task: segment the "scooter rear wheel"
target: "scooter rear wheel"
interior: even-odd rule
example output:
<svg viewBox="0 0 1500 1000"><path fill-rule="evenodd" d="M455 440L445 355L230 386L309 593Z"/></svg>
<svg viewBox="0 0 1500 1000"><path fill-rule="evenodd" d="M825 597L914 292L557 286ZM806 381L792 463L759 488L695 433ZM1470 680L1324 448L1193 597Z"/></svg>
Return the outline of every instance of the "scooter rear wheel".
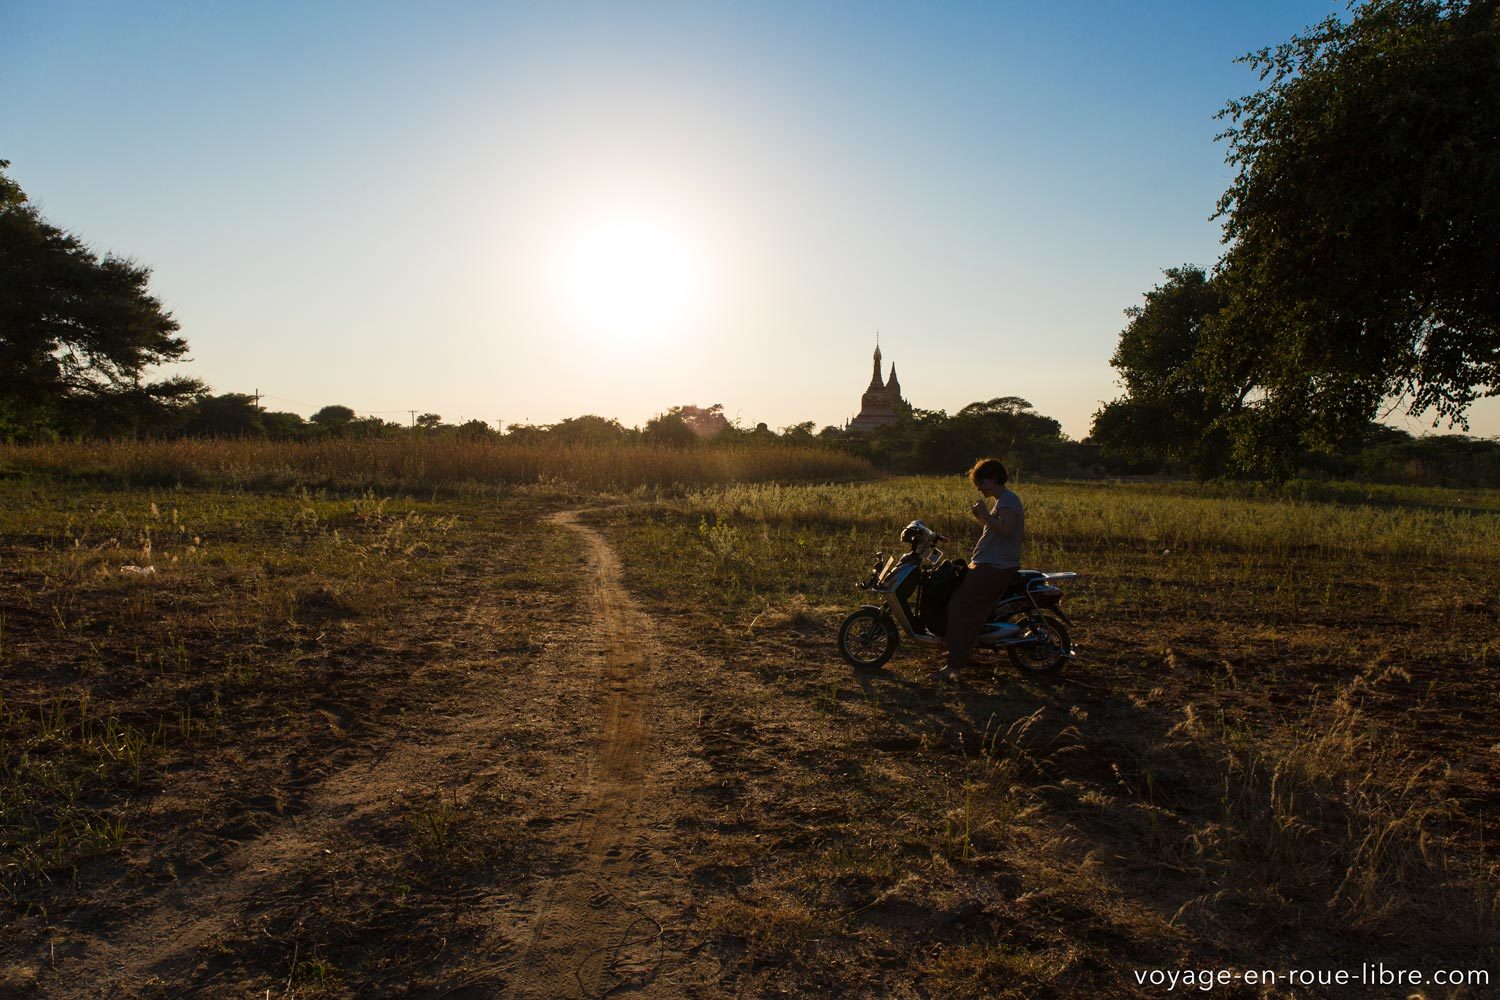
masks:
<svg viewBox="0 0 1500 1000"><path fill-rule="evenodd" d="M850 614L840 626L838 636L839 651L845 662L856 669L865 670L879 669L893 656L898 644L898 636L894 625L879 608L863 607Z"/></svg>
<svg viewBox="0 0 1500 1000"><path fill-rule="evenodd" d="M1044 640L1039 644L1008 646L1006 650L1014 666L1025 674L1040 675L1053 673L1063 666L1071 656L1072 647L1069 633L1065 625L1056 617L1044 615L1034 615L1018 622L1022 629L1038 635Z"/></svg>

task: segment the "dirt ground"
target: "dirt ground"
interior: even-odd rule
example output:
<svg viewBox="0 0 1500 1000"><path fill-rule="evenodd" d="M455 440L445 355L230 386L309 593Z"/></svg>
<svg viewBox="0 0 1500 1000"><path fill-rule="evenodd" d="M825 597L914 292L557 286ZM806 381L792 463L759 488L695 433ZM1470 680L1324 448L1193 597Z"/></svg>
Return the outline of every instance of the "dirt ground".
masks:
<svg viewBox="0 0 1500 1000"><path fill-rule="evenodd" d="M712 995L716 962L690 943L693 889L674 857L675 781L699 768L680 735L691 726L690 709L660 697L657 674L684 666L661 643L654 625L622 588L620 563L603 539L566 512L551 517L550 557L569 562L554 584L514 589L493 577L492 554L478 544L458 553L449 572L403 602L393 645L375 641L334 655L388 657L393 663L360 663L366 682L307 698L297 713L320 724L312 734L267 739L267 756L216 762L166 775L150 806L158 836L129 845L123 869L102 863L13 924L0 993L76 997L323 995L590 997L642 992L655 996ZM15 946L29 936L30 954Z"/></svg>
<svg viewBox="0 0 1500 1000"><path fill-rule="evenodd" d="M909 648L884 672L857 675L839 664L830 629L858 597L818 606L742 594L731 613L707 596L733 584L704 552L745 540L700 523L704 550L644 572L659 537L632 512L552 491L493 503L477 500L397 508L291 499L263 530L222 509L224 563L122 584L115 564L69 563L49 533L11 534L4 552L0 727L23 751L10 754L4 792L45 785L73 853L8 871L0 997L389 997L452 998L877 996L881 997L1168 996L1131 980L1132 970L1407 956L1451 937L1451 956L1494 956L1484 884L1451 898L1481 906L1445 928L1389 929L1379 885L1336 922L1327 917L1324 843L1298 830L1267 832L1261 812L1236 812L1261 777L1213 754L1253 744L1236 728L1222 745L1195 729L1194 705L1241 706L1248 721L1276 715L1222 654L1224 629L1197 642L1191 629L1142 638L1123 613L1086 623L1084 663L1055 679L1021 678L1002 663L995 680L948 689L923 680L931 663ZM1460 693L1437 697L1417 666L1403 678L1376 672L1353 686L1370 712L1400 692L1426 690L1410 730L1452 760L1439 805L1480 824L1496 799L1494 714L1463 715L1488 681L1467 675ZM179 722L130 772L70 691L86 691L142 726L170 706ZM1317 997L1397 994L1224 987L1216 996ZM69 783L41 781L67 752L94 769ZM660 538L682 539L697 514L663 516ZM1295 665L1305 632L1288 629L1276 658ZM1264 661L1269 629L1248 623L1246 649ZM1416 859L1370 871L1400 879L1429 870ZM1448 740L1444 726L1465 720L1478 744ZM304 565L263 554L276 546L309 553ZM167 636L155 654L140 649L151 631ZM1291 749L1332 746L1314 731ZM1378 742L1350 744L1380 765ZM1483 996L1461 988L1422 996Z"/></svg>

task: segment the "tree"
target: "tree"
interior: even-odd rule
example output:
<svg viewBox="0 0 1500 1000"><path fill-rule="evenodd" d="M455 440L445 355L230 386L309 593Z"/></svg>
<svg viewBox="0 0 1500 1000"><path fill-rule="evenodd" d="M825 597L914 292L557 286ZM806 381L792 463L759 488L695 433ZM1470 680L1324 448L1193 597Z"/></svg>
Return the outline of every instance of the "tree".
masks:
<svg viewBox="0 0 1500 1000"><path fill-rule="evenodd" d="M669 413L678 415L690 429L701 438L714 438L730 427L728 419L723 415L723 404L716 403L706 408L690 405L672 408Z"/></svg>
<svg viewBox="0 0 1500 1000"><path fill-rule="evenodd" d="M462 438L470 440L495 440L498 436L497 432L485 421L478 419L472 419L456 427L456 433Z"/></svg>
<svg viewBox="0 0 1500 1000"><path fill-rule="evenodd" d="M1217 394L1238 393L1248 404L1226 424L1243 462L1282 469L1301 445L1327 449L1358 435L1386 398L1398 398L1413 415L1434 407L1440 418L1461 425L1472 400L1500 393L1500 280L1494 247L1500 246L1500 4L1495 0L1367 0L1346 21L1333 16L1285 43L1244 57L1268 82L1261 91L1226 106L1228 161L1238 171L1218 206L1229 248L1218 275L1230 300L1224 314L1209 325L1198 368Z"/></svg>
<svg viewBox="0 0 1500 1000"><path fill-rule="evenodd" d="M577 417L567 418L544 429L549 440L570 444L581 444L598 445L616 443L624 439L627 432L618 420L591 414L587 414Z"/></svg>
<svg viewBox="0 0 1500 1000"><path fill-rule="evenodd" d="M780 434L783 440L787 442L801 444L812 444L815 440L813 433L816 423L810 420L781 428Z"/></svg>
<svg viewBox="0 0 1500 1000"><path fill-rule="evenodd" d="M1033 408L1030 402L1020 397L1013 396L999 397L986 401L978 401L968 404L959 411L959 416L995 413L1000 413L1013 415L1022 413Z"/></svg>
<svg viewBox="0 0 1500 1000"><path fill-rule="evenodd" d="M1064 440L1058 420L1034 412L1027 401L1018 397L1001 397L969 404L957 414L913 408L898 413L896 422L878 427L869 435L840 435L839 446L884 468L915 472L952 472L970 467L976 458L992 454L1016 465L1061 467L1069 461L1062 452L1080 447Z"/></svg>
<svg viewBox="0 0 1500 1000"><path fill-rule="evenodd" d="M699 439L697 434L681 415L680 408L674 408L667 413L658 415L648 420L642 435L646 441L654 444L677 448L686 448L697 444Z"/></svg>
<svg viewBox="0 0 1500 1000"><path fill-rule="evenodd" d="M275 439L287 440L305 438L309 429L308 423L297 413L282 411L271 411L260 414L268 436Z"/></svg>
<svg viewBox="0 0 1500 1000"><path fill-rule="evenodd" d="M1111 456L1137 461L1155 459L1188 462L1201 479L1223 474L1227 454L1227 438L1220 421L1243 406L1243 397L1234 392L1213 392L1199 371L1199 355L1207 327L1226 307L1226 296L1220 283L1195 266L1185 265L1165 270L1166 281L1146 294L1144 305L1125 309L1128 319L1111 360L1124 385L1126 395L1103 406L1095 415L1090 436Z"/></svg>
<svg viewBox="0 0 1500 1000"><path fill-rule="evenodd" d="M355 412L351 407L335 404L322 407L309 418L311 423L326 431L340 431L347 427L355 418Z"/></svg>
<svg viewBox="0 0 1500 1000"><path fill-rule="evenodd" d="M262 409L257 405L253 396L239 393L229 393L216 396L205 397L195 403L187 424L187 433L202 436L223 437L263 436L267 430Z"/></svg>
<svg viewBox="0 0 1500 1000"><path fill-rule="evenodd" d="M415 422L417 427L429 430L439 428L442 424L442 419L440 415L435 413L425 413L416 417Z"/></svg>
<svg viewBox="0 0 1500 1000"><path fill-rule="evenodd" d="M350 420L344 427L347 432L358 437L388 437L405 430L404 426L397 422L385 420L377 416L372 415Z"/></svg>
<svg viewBox="0 0 1500 1000"><path fill-rule="evenodd" d="M546 431L545 427L524 423L511 423L505 428L504 436L505 440L513 444L532 445L541 444L546 441Z"/></svg>
<svg viewBox="0 0 1500 1000"><path fill-rule="evenodd" d="M147 369L182 358L188 347L170 313L147 291L150 269L113 255L98 256L78 237L45 222L18 185L3 174L9 161L0 160L0 436L28 438L65 433L140 431L160 426L205 390L200 382L183 376L151 381Z"/></svg>

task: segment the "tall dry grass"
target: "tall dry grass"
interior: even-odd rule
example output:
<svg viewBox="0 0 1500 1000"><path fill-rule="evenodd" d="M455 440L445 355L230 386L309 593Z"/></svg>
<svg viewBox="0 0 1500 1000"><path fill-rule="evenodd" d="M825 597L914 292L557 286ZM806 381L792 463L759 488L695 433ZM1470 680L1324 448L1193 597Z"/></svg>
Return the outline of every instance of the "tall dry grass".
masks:
<svg viewBox="0 0 1500 1000"><path fill-rule="evenodd" d="M835 451L784 446L711 447L675 449L642 444L600 445L543 445L405 436L397 438L356 439L336 438L306 442L283 442L248 439L93 442L57 442L39 445L0 445L0 472L36 473L148 486L213 486L237 488L350 488L383 490L450 490L548 482L598 490L722 484L740 481L846 481L872 477L875 470L862 460Z"/></svg>

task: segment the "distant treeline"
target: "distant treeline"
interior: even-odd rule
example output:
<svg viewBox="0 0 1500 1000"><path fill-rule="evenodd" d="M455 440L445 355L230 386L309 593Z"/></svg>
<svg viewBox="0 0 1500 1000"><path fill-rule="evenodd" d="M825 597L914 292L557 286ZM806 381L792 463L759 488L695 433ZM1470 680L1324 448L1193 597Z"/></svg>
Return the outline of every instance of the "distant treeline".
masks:
<svg viewBox="0 0 1500 1000"><path fill-rule="evenodd" d="M978 456L999 455L1019 474L1080 478L1123 476L1187 477L1198 471L1190 460L1118 452L1092 440L1070 441L1056 419L1037 413L1027 400L1005 397L968 404L953 415L939 410L903 409L895 422L863 436L809 421L772 430L765 422L748 428L725 419L721 406L675 406L638 427L628 427L615 419L588 414L548 424L512 424L501 429L479 420L448 424L436 413L421 414L409 425L361 415L345 405L326 405L306 420L296 413L267 411L246 394L206 396L182 408L173 421L156 426L153 438L261 439L284 442L375 439L461 440L540 447L648 446L675 449L732 449L764 446L837 451L894 473L952 473L966 469ZM1500 442L1456 434L1415 437L1403 430L1372 423L1363 438L1336 453L1304 453L1297 474L1306 478L1420 485L1500 487Z"/></svg>
<svg viewBox="0 0 1500 1000"><path fill-rule="evenodd" d="M1306 455L1302 464L1302 475L1380 483L1467 487L1500 487L1500 440L1476 438L1460 434L1451 434L1415 437L1405 431L1373 423L1359 447L1330 455Z"/></svg>
<svg viewBox="0 0 1500 1000"><path fill-rule="evenodd" d="M776 446L825 449L847 454L891 472L935 473L964 471L978 456L1001 455L1015 468L1052 475L1088 476L1107 472L1094 445L1069 440L1056 419L1036 413L1028 401L1010 396L970 404L951 416L945 412L903 408L896 422L863 436L809 421L774 429L763 423L745 427L724 417L722 404L674 406L638 427L627 427L616 419L588 414L548 424L512 424L499 429L479 419L455 424L434 413L420 414L408 425L360 415L344 404L324 406L306 420L296 413L266 411L249 395L232 393L201 398L182 407L168 420L158 420L148 433L92 434L79 437L223 438L258 438L276 441L407 437L452 438L533 446L582 446L643 445L682 449Z"/></svg>
<svg viewBox="0 0 1500 1000"><path fill-rule="evenodd" d="M1447 434L1416 437L1406 431L1379 424L1371 424L1363 438L1332 453L1304 452L1295 464L1295 477L1304 480L1329 480L1421 486L1500 488L1500 441L1457 434ZM1204 478L1191 461L1156 457L1124 458L1105 449L1101 465L1111 474ZM1220 475L1218 480L1235 479L1253 480L1259 477Z"/></svg>
<svg viewBox="0 0 1500 1000"><path fill-rule="evenodd" d="M1056 419L1038 414L1026 400L1011 396L972 403L955 413L904 408L895 423L864 436L809 421L774 429L763 423L745 427L724 417L722 404L674 406L638 427L627 427L618 420L588 413L549 424L511 424L500 429L480 420L449 424L437 413L421 413L409 425L360 414L347 405L326 405L306 419L296 413L265 410L249 394L229 393L201 397L169 410L158 410L148 425L132 420L111 428L101 420L82 433L47 431L29 436L30 441L114 438L151 439L265 439L275 441L420 437L436 439L453 438L527 445L583 446L644 445L683 449L776 446L829 449L847 453L885 470L905 472L960 472L981 455L1002 455L1016 466L1057 474L1085 475L1099 471L1098 448L1068 440ZM25 442L28 437L11 435L12 441Z"/></svg>

